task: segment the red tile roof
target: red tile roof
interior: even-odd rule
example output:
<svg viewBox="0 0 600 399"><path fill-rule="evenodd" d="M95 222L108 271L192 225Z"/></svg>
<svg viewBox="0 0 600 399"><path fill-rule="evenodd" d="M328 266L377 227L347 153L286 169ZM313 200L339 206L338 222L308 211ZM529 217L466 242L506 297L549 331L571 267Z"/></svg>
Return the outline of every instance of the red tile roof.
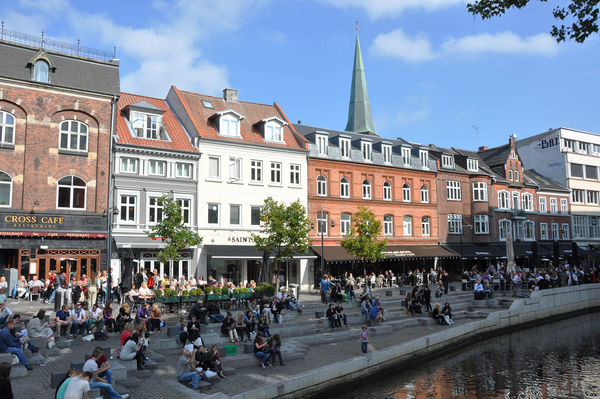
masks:
<svg viewBox="0 0 600 399"><path fill-rule="evenodd" d="M226 141L266 145L267 146L303 150L307 150L307 142L305 138L297 133L277 103L270 105L242 101L234 102L229 102L220 97L216 97L180 90L173 86L172 88L184 106L196 129L201 137ZM240 114L244 117L240 122L240 130L241 138L221 136L210 118L216 113L225 110L232 110ZM285 143L281 144L265 141L261 133L254 125L262 120L271 117L277 117L287 123L283 130ZM211 102L214 109L208 108L203 105L202 100Z"/></svg>
<svg viewBox="0 0 600 399"><path fill-rule="evenodd" d="M189 138L184 129L166 103L166 100L127 93L122 93L118 103L117 130L118 138L116 143L132 145L179 151L193 152L197 153L198 151L191 143ZM162 122L171 141L157 140L133 137L127 123L126 118L122 110L129 105L136 104L140 102L145 102L165 111L162 117Z"/></svg>

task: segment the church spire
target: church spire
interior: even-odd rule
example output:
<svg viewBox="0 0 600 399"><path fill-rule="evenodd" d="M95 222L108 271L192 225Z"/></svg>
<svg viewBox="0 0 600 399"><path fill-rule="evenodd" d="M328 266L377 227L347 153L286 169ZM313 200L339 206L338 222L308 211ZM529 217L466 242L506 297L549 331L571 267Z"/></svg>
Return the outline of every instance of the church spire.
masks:
<svg viewBox="0 0 600 399"><path fill-rule="evenodd" d="M351 132L376 134L374 127L370 105L367 86L358 33L358 25L357 30L354 64L351 88L348 118L347 124L345 130Z"/></svg>

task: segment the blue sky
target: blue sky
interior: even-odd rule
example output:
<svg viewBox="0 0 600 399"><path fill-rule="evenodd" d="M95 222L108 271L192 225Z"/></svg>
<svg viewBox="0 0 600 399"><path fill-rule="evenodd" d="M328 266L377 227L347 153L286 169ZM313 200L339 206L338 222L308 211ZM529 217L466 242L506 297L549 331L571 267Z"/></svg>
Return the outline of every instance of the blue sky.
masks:
<svg viewBox="0 0 600 399"><path fill-rule="evenodd" d="M520 138L561 126L600 133L599 91L600 87L600 38L596 35L583 44L555 42L548 34L553 22L551 9L562 0L543 3L534 2L526 8L497 19L482 21L467 14L464 0L232 0L133 1L0 0L0 16L7 29L36 34L44 30L47 36L92 47L111 51L114 44L121 62L121 84L124 91L164 98L172 83L181 89L216 95L225 87L240 89L240 100L265 103L279 102L291 121L343 131L346 123L355 37L355 20L359 21L359 31L376 131L383 137L401 137L414 142L473 149L478 145L496 146L507 142L509 134L515 133ZM473 126L479 126L477 138Z"/></svg>

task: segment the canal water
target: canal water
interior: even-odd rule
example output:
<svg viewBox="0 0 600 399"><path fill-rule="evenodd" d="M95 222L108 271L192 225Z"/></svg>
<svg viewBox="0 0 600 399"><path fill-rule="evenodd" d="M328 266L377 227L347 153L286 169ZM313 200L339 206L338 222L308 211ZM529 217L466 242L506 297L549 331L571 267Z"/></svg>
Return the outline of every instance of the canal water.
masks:
<svg viewBox="0 0 600 399"><path fill-rule="evenodd" d="M333 399L364 398L391 399L424 399L471 398L484 399L501 398L530 399L563 398L567 399L586 398L600 399L600 313L593 313L560 321L469 344L433 359L415 361L407 367L379 376L371 376L357 383L328 393L326 397Z"/></svg>

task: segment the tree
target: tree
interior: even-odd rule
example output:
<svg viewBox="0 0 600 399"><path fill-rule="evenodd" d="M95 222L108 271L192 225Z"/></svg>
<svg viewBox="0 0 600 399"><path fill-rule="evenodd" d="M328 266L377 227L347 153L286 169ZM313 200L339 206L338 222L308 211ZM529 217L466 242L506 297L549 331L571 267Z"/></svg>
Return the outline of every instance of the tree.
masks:
<svg viewBox="0 0 600 399"><path fill-rule="evenodd" d="M180 206L175 200L164 195L161 199L158 200L158 204L162 207L162 219L153 226L150 231L146 232L151 239L159 239L167 245L159 251L157 255L158 260L165 264L172 262L178 262L181 258L180 251L189 247L198 245L202 242L202 238L193 230L184 224L183 217Z"/></svg>
<svg viewBox="0 0 600 399"><path fill-rule="evenodd" d="M569 4L565 7L557 6L553 11L553 15L556 20L564 21L569 20L570 24L565 25L560 22L560 26L554 25L551 31L551 35L559 42L569 39L573 39L579 43L583 43L592 33L598 33L598 28L599 6L600 0L569 0ZM467 4L467 10L475 16L478 15L483 19L489 19L493 17L504 15L509 9L514 8L520 9L526 6L532 0L477 0ZM537 0L541 2L547 2L547 0Z"/></svg>
<svg viewBox="0 0 600 399"><path fill-rule="evenodd" d="M373 212L367 207L359 206L358 211L352 217L351 226L347 234L341 244L348 252L362 261L365 274L366 275L365 261L374 262L384 257L383 251L387 244L387 239L380 241L378 238L381 232L381 221L375 219Z"/></svg>
<svg viewBox="0 0 600 399"><path fill-rule="evenodd" d="M258 234L251 234L257 248L265 253L273 255L275 260L279 263L286 262L297 253L305 253L308 251L310 244L309 234L310 230L310 222L307 217L304 206L298 200L288 205L282 202L280 203L269 197L265 199L261 214L261 221L264 228L262 232ZM263 269L263 281L268 281L268 277L270 273L268 262L264 262Z"/></svg>

